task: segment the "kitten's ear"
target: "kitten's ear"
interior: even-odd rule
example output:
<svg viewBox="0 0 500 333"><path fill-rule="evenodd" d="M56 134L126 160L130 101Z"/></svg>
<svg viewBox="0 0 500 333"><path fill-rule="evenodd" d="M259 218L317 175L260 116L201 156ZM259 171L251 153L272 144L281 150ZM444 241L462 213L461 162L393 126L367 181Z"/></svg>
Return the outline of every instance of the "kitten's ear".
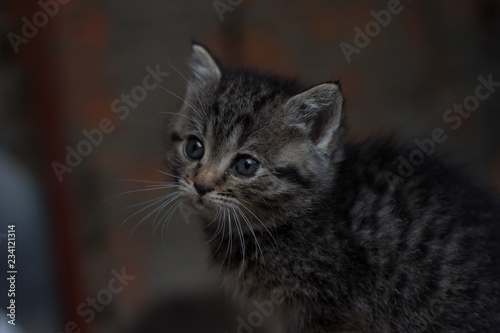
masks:
<svg viewBox="0 0 500 333"><path fill-rule="evenodd" d="M338 137L337 133L341 124L343 99L340 87L337 83L328 82L316 86L304 92L294 96L286 103L285 108L302 126L308 133L311 139L319 149L327 149L337 141Z"/></svg>
<svg viewBox="0 0 500 333"><path fill-rule="evenodd" d="M191 55L189 63L193 74L193 78L197 81L204 83L208 81L217 82L221 79L221 71L217 62L207 49L201 45L193 42Z"/></svg>

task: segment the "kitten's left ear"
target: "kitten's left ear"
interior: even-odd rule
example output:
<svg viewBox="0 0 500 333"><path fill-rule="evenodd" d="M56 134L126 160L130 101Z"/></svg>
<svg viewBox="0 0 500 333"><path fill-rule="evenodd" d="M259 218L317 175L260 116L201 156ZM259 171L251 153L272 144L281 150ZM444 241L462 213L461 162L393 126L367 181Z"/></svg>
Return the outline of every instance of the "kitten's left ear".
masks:
<svg viewBox="0 0 500 333"><path fill-rule="evenodd" d="M220 81L221 75L221 71L217 62L207 49L203 46L197 43L193 42L191 55L189 63L192 70L193 75L194 79L202 83L211 82L216 82Z"/></svg>
<svg viewBox="0 0 500 333"><path fill-rule="evenodd" d="M291 112L293 117L297 120L304 126L305 125L311 139L320 150L328 150L332 144L335 144L338 138L338 131L341 124L343 99L340 87L337 83L328 82L316 86L304 92L294 96L286 103L285 108L287 112Z"/></svg>

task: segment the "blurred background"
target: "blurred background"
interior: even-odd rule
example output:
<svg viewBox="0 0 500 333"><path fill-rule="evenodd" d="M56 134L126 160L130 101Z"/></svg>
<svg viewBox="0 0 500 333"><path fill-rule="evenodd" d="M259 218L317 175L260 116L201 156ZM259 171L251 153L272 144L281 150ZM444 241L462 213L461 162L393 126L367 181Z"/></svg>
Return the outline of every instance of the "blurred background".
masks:
<svg viewBox="0 0 500 333"><path fill-rule="evenodd" d="M216 277L208 270L208 256L202 231L190 209L177 210L165 229L147 207L163 190L139 191L153 185L132 180L155 181L169 180L162 166L162 132L169 112L175 112L182 103L175 95L184 95L192 39L205 43L223 64L252 66L287 76L296 76L311 84L340 78L347 101L349 139L355 141L392 133L409 142L430 138L433 129L442 127L449 139L438 147L493 187L500 188L500 88L481 101L477 110L464 119L456 130L442 118L446 111L475 93L481 77L500 82L500 1L402 0L385 24L371 23L381 10L387 11L395 1L305 1L209 0L205 1L115 0L3 0L0 4L0 205L1 311L7 308L7 225L16 225L16 326L8 325L4 313L0 320L0 332L198 332L252 331L237 321L238 316L216 306L211 295ZM366 32L368 38L359 37L359 31ZM228 313L224 320L216 316Z"/></svg>

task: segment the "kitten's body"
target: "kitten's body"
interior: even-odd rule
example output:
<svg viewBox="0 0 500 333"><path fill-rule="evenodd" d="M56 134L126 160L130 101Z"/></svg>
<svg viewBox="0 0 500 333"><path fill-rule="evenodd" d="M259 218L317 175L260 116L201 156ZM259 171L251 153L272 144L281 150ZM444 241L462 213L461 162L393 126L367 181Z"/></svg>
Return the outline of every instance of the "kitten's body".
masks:
<svg viewBox="0 0 500 333"><path fill-rule="evenodd" d="M410 178L388 182L387 173L396 173L399 153L390 143L350 145L344 144L341 111L342 100L340 92L332 82L305 91L298 83L252 72L222 72L205 50L196 45L193 60L194 78L190 85L182 115L192 121L180 120L171 127L168 154L169 166L181 178L184 194L194 200L196 206L205 208L207 225L215 216L218 223L208 226L215 263L221 266L226 284L236 292L250 299L270 300L277 291L282 297L280 308L287 332L332 332L343 329L355 329L370 332L495 332L500 329L500 282L498 232L500 217L497 200L487 190L473 184L456 171L445 167L432 159L427 159ZM234 173L234 162L241 154L254 156L259 162L259 170L247 178ZM207 148L199 162L182 156L184 141L193 136L199 138ZM202 182L205 190L196 192Z"/></svg>
<svg viewBox="0 0 500 333"><path fill-rule="evenodd" d="M499 263L490 256L497 253L499 234L493 229L500 219L490 194L475 186L467 185L461 176L431 161L422 167L409 179L391 188L382 172L396 169L399 152L390 148L391 144L367 145L346 148L346 159L340 163L330 192L321 197L323 202L315 202L312 212L283 222L273 233L280 250L274 245L274 240L265 232L258 233L258 242L264 250L264 259L246 256L244 272L240 271L242 255L240 246L234 246L229 265L225 251L217 251L216 262L230 268L224 270L229 288L236 288L247 297L267 300L271 299L273 290L286 294L287 306L301 315L285 315L289 322L286 332L330 332L341 329L360 329L371 332L499 332ZM247 251L256 251L253 239L247 237ZM233 235L233 244L239 245L238 235ZM219 242L214 241L214 253Z"/></svg>

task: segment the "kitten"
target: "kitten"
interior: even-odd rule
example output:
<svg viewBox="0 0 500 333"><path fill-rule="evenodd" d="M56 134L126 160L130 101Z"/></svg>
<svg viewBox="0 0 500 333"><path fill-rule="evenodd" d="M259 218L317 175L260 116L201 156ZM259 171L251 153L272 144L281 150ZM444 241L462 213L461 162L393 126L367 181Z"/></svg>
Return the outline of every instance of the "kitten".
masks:
<svg viewBox="0 0 500 333"><path fill-rule="evenodd" d="M339 83L327 82L307 89L298 82L251 70L223 68L203 46L194 44L191 57L192 76L188 86L184 105L168 130L166 164L178 179L181 197L188 198L203 215L215 265L220 267L226 284L238 295L263 302L279 298L273 305L282 318L285 332L333 332L341 330L358 330L366 332L500 332L499 204L495 196L456 171L429 157L407 180L390 184L384 175L397 172L398 156L403 153L388 142L356 144L344 143L343 99Z"/></svg>

